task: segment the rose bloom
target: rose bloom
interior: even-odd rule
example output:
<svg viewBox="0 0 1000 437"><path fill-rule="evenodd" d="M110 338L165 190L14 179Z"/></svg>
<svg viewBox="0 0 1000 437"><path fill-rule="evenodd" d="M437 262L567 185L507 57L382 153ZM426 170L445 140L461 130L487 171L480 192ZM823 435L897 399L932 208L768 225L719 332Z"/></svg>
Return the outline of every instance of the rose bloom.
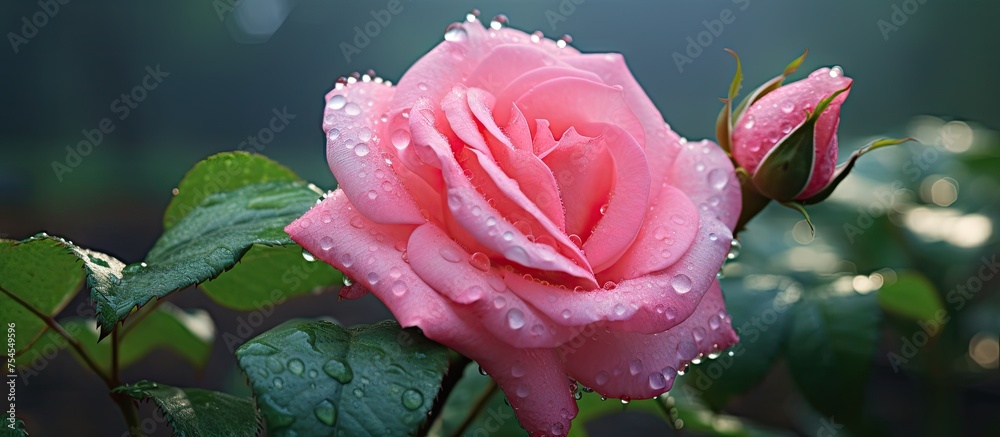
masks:
<svg viewBox="0 0 1000 437"><path fill-rule="evenodd" d="M813 111L822 100L851 85L852 80L844 75L840 68L819 68L805 79L782 86L768 93L749 106L734 123L732 135L734 160L752 175L756 176L757 170L771 156L771 151L796 132L807 120L807 111ZM839 125L841 107L851 90L847 89L832 100L827 108L818 116L812 133L813 169L800 180L787 180L777 175L764 175L769 185L780 187L782 192L792 187L794 194L775 199L782 201L807 199L826 189L834 179L838 156L838 142L836 133ZM768 187L757 187L763 189L765 195L774 195Z"/></svg>
<svg viewBox="0 0 1000 437"><path fill-rule="evenodd" d="M443 42L411 66L396 86L370 79L342 81L328 95L323 127L327 134L327 159L340 187L285 229L296 242L358 283L343 290L341 296L356 297L370 289L392 312L403 327L419 327L426 336L478 362L502 388L523 427L532 434L564 435L578 411L571 389L574 380L604 396L625 399L651 398L669 390L679 369L695 358L721 351L736 342L716 276L727 255L741 207L741 191L726 153L711 141L689 142L674 134L617 54L582 54L564 44L509 28L489 29L475 21L450 26Z"/></svg>

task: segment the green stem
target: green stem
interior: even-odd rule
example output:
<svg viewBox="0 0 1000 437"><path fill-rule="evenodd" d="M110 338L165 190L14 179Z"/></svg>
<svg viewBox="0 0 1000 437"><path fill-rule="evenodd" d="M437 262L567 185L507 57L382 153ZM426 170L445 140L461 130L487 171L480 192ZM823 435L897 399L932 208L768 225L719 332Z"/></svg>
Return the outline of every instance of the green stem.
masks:
<svg viewBox="0 0 1000 437"><path fill-rule="evenodd" d="M420 432L419 435L426 435L442 412L446 401L452 391L464 374L465 368L472 360L454 352L455 358L450 361L448 370L442 382L442 386L439 394L436 399Z"/></svg>
<svg viewBox="0 0 1000 437"><path fill-rule="evenodd" d="M456 437L461 436L477 416L496 391L498 387L495 381L491 378L490 378L485 388L477 398L459 426L449 435L452 437Z"/></svg>
<svg viewBox="0 0 1000 437"><path fill-rule="evenodd" d="M122 393L111 392L109 395L119 408L125 420L128 427L128 431L131 436L138 437L144 436L142 431L137 406L131 397Z"/></svg>
<svg viewBox="0 0 1000 437"><path fill-rule="evenodd" d="M2 287L0 287L0 291L42 320L54 331L66 340L67 342L75 351L93 372L99 376L109 387L112 387L113 380L109 375L101 371L100 367L96 363L84 349L78 340L70 335L61 325L52 318L35 308L29 303L25 301L18 296Z"/></svg>

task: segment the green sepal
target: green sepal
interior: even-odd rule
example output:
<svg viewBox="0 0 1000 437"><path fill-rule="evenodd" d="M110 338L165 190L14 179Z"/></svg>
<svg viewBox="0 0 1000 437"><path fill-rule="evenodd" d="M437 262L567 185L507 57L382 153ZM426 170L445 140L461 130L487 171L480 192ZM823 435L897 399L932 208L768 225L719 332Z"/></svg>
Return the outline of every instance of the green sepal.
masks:
<svg viewBox="0 0 1000 437"><path fill-rule="evenodd" d="M815 228L808 213L805 209L803 204L798 202L792 201L787 202L780 202L781 205L799 212L802 214L804 219L809 227L812 236L815 236Z"/></svg>
<svg viewBox="0 0 1000 437"><path fill-rule="evenodd" d="M780 140L765 156L754 173L753 178L754 184L761 193L780 202L792 201L805 190L812 177L815 155L815 125L819 117L836 97L850 89L850 85L835 92L818 103L813 112L807 112L808 116L803 122L784 138Z"/></svg>
<svg viewBox="0 0 1000 437"><path fill-rule="evenodd" d="M735 75L730 85L727 99L720 99L725 105L718 115L716 126L716 135L719 144L727 154L731 153L731 136L733 123L732 108L732 104L740 89L743 77L740 59L736 53L729 49L724 49L736 59L737 66Z"/></svg>
<svg viewBox="0 0 1000 437"><path fill-rule="evenodd" d="M802 204L807 205L818 203L824 200L830 196L836 188L846 177L853 168L856 162L862 155L878 148L900 144L909 141L915 141L915 139L909 137L900 139L884 139L873 141L860 149L852 153L846 162L837 166L831 181L822 191L808 198L801 201Z"/></svg>
<svg viewBox="0 0 1000 437"><path fill-rule="evenodd" d="M787 77L795 73L808 54L808 48L802 55L788 64L782 74L770 80L756 89L750 94L737 106L732 115L732 120L738 120L739 118L746 109L765 95L779 88Z"/></svg>

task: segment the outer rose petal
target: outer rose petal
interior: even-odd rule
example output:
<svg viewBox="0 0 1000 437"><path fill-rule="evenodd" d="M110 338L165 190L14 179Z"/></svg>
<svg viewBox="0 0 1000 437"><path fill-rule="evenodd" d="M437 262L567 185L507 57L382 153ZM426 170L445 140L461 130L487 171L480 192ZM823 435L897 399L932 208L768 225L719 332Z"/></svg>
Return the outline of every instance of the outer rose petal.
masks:
<svg viewBox="0 0 1000 437"><path fill-rule="evenodd" d="M462 311L474 314L486 330L493 333L504 342L514 347L523 348L555 347L564 343L578 333L557 324L513 293L508 293L499 270L483 264L474 266L487 260L475 260L438 228L428 223L417 228L409 239L408 252L411 266L424 282L462 307Z"/></svg>
<svg viewBox="0 0 1000 437"><path fill-rule="evenodd" d="M678 188L686 194L702 213L707 212L721 220L732 230L739 218L742 206L742 192L731 161L722 149L712 141L704 140L698 142L687 142L681 146L681 150L674 162L672 169L668 174L666 182Z"/></svg>
<svg viewBox="0 0 1000 437"><path fill-rule="evenodd" d="M676 371L701 354L717 353L736 343L739 339L731 326L718 282L714 282L693 314L682 323L666 332L649 335L611 330L598 332L592 337L581 337L581 344L572 343L559 348L570 376L604 396L608 397L638 399L655 397L671 389Z"/></svg>
<svg viewBox="0 0 1000 437"><path fill-rule="evenodd" d="M327 157L331 170L338 179L340 187L363 214L371 220L387 224L417 224L425 222L410 194L397 177L393 169L385 163L385 153L381 148L390 134L381 131L378 118L384 113L393 94L394 88L373 82L358 82L330 92L327 97L328 102L324 120L324 128L328 131Z"/></svg>
<svg viewBox="0 0 1000 437"><path fill-rule="evenodd" d="M679 260L668 268L656 273L620 282L611 290L599 289L591 291L570 292L524 279L516 273L506 273L504 280L513 292L562 325L580 327L594 323L605 324L608 329L651 334L662 332L675 326L693 313L707 290L715 281L715 274L721 266L730 247L731 231L727 226L704 211L699 218L702 224L690 250Z"/></svg>
<svg viewBox="0 0 1000 437"><path fill-rule="evenodd" d="M355 210L341 190L337 190L285 229L295 241L324 261L365 283L378 298L388 306L403 327L418 326L427 337L446 345L481 364L500 385L517 413L521 425L533 435L554 434L554 430L568 430L578 410L569 390L568 380L555 349L525 349L508 347L480 325L476 318L453 309L453 304L427 286L402 258L396 248L413 227L400 225L381 225L368 221Z"/></svg>
<svg viewBox="0 0 1000 437"><path fill-rule="evenodd" d="M851 84L852 80L827 68L822 68L811 73L808 78L785 85L767 94L748 108L733 125L733 158L752 175L763 158L773 147L793 129L806 120L806 110L812 110L822 100ZM835 134L839 118L840 107L849 94L849 90L835 98L817 121L814 133L815 149L815 159L812 178L800 197L806 197L823 189L832 177L832 170L836 163L836 151L830 152L831 145L836 150Z"/></svg>

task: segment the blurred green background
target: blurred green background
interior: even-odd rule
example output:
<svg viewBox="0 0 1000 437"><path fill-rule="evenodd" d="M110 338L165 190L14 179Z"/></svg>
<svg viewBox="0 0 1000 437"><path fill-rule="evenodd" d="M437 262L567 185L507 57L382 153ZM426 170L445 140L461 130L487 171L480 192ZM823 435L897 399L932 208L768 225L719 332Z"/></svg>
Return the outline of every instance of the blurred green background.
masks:
<svg viewBox="0 0 1000 437"><path fill-rule="evenodd" d="M894 434L955 431L973 434L997 431L995 412L1000 406L997 349L1000 315L997 279L988 280L961 310L947 300L947 292L977 274L982 258L997 255L1000 179L1000 114L995 59L1000 2L935 0L822 2L738 0L702 1L408 1L366 42L355 37L389 1L345 2L310 0L206 0L177 2L6 2L0 5L0 24L10 45L0 50L0 81L4 86L0 140L0 238L21 239L43 230L127 261L139 261L161 232L161 214L183 173L206 155L233 149L268 126L276 110L295 115L260 151L326 189L335 185L323 158L322 99L338 76L370 69L396 82L410 64L441 40L444 28L477 7L485 19L504 12L514 27L555 37L570 33L581 52L623 52L634 74L674 129L689 138L713 137L715 118L735 66L725 47L740 53L748 87L766 81L807 48L811 51L798 77L820 66L839 65L856 81L843 110L840 134L842 157L874 136L915 136L923 142L869 155L831 201L812 210L819 232L812 239L795 213L775 206L756 219L743 237L744 253L727 267L728 282L753 284L759 274L790 275L807 290L818 284L865 295L913 271L924 275L953 321L904 371L895 371L887 356L914 332L915 321L886 312L863 396L880 426ZM124 428L99 384L64 353L22 391L25 422L40 435L114 433ZM798 394L780 357L758 387L725 403L729 411L796 434L821 435L823 417ZM199 375L168 353L157 354L126 371L126 380L161 375L160 382L238 391L242 381L226 348L218 345L207 370ZM261 331L291 316L332 315L345 324L382 320L388 313L373 299L337 304L333 293L289 302L256 330ZM632 432L670 432L663 422L636 413L597 420L587 426L595 436ZM184 292L170 299L182 306L209 306L220 333L234 330L242 314L216 307L197 292ZM67 153L105 118L115 126L76 166ZM124 115L121 99L157 68L168 74ZM727 8L736 19L712 35L705 25ZM674 53L691 58L679 69ZM360 51L345 57L344 43Z"/></svg>

